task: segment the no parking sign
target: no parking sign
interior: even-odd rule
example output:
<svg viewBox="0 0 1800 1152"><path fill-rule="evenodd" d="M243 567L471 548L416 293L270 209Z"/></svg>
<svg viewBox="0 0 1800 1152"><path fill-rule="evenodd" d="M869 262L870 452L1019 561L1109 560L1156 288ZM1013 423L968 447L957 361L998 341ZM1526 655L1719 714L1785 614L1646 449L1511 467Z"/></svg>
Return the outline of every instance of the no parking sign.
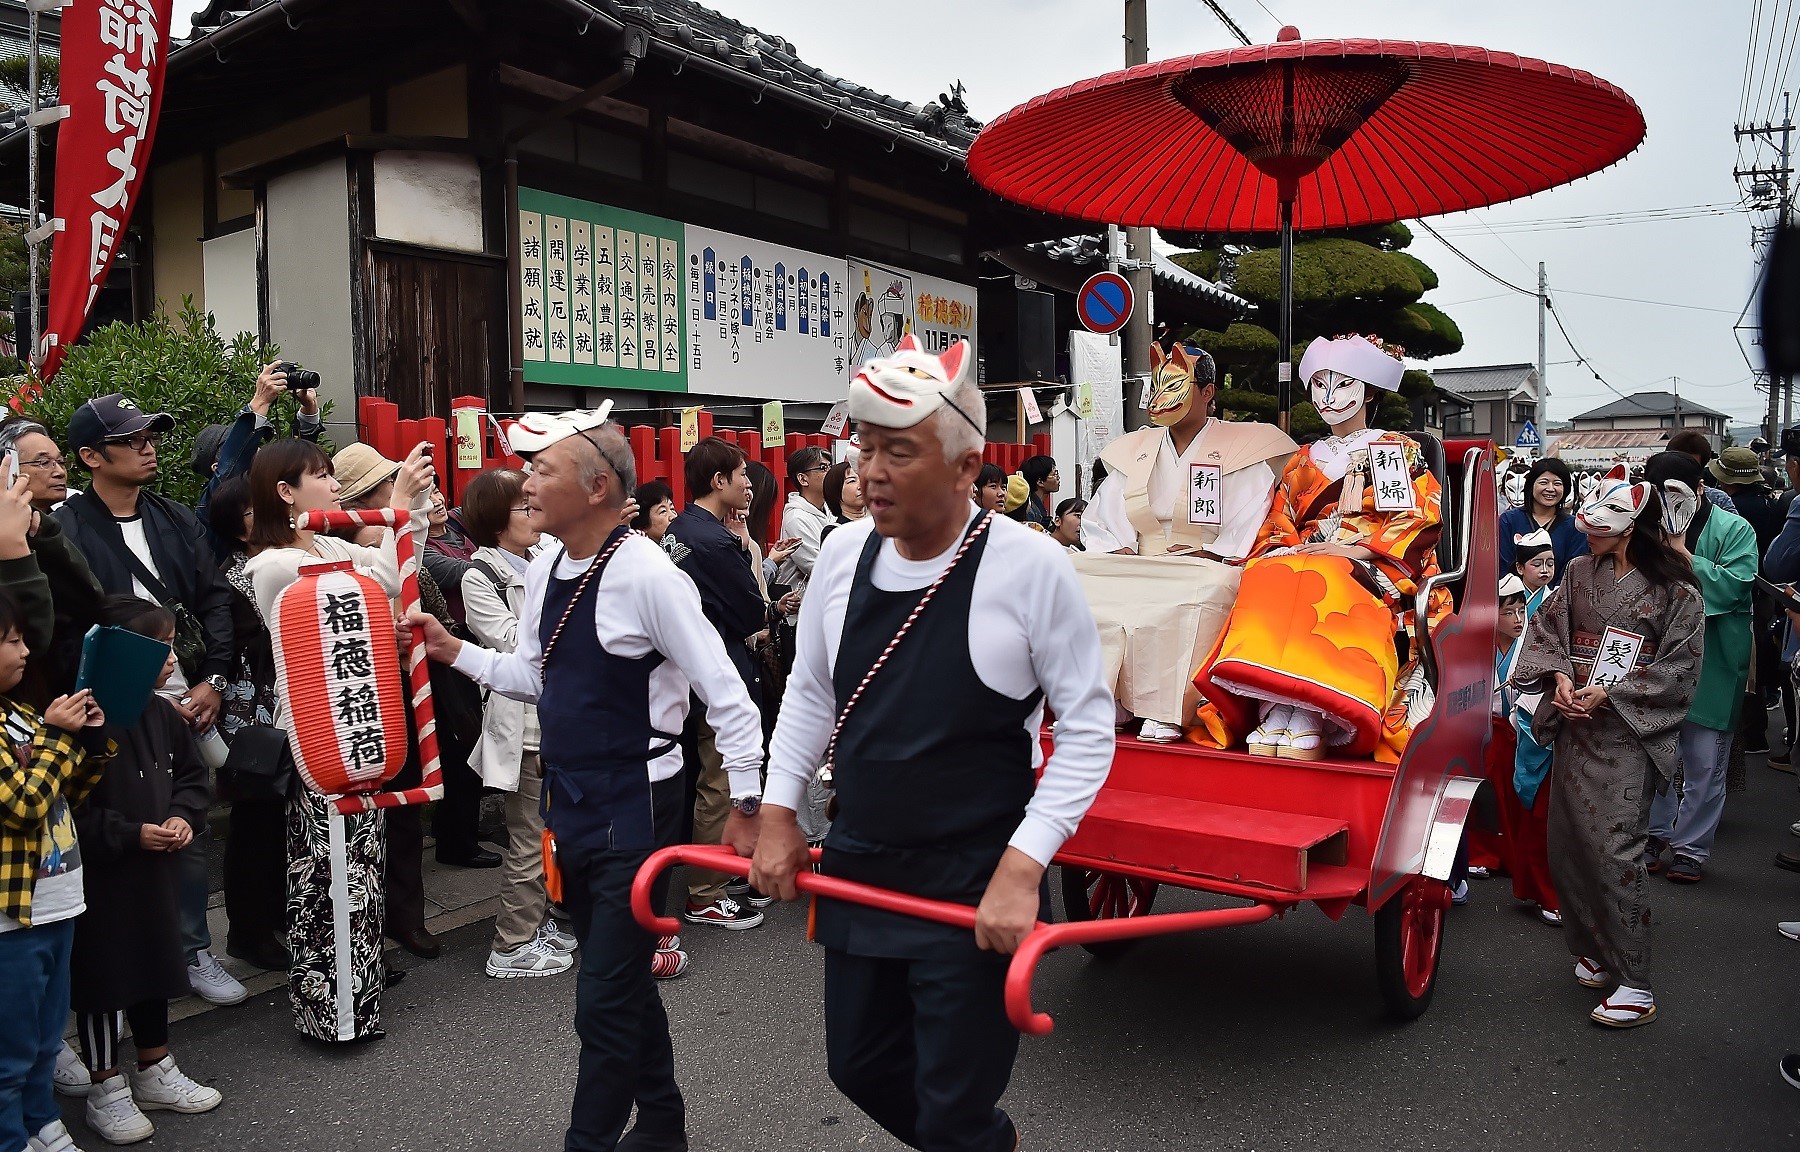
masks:
<svg viewBox="0 0 1800 1152"><path fill-rule="evenodd" d="M1133 290L1125 277L1115 272L1105 271L1097 273L1084 282L1077 296L1077 315L1084 327L1098 334L1109 335L1122 329L1130 319L1134 305Z"/></svg>

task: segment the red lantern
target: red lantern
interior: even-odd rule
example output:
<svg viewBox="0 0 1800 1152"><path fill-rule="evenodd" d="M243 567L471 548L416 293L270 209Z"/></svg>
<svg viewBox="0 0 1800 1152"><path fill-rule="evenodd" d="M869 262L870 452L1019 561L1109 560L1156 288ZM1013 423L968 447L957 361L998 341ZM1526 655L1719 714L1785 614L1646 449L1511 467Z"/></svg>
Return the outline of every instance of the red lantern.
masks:
<svg viewBox="0 0 1800 1152"><path fill-rule="evenodd" d="M407 731L392 613L386 593L376 581L355 571L351 561L302 565L298 580L280 594L271 631L277 672L277 690L290 708L289 742L300 777L312 790L330 796L376 792L402 769L408 753Z"/></svg>

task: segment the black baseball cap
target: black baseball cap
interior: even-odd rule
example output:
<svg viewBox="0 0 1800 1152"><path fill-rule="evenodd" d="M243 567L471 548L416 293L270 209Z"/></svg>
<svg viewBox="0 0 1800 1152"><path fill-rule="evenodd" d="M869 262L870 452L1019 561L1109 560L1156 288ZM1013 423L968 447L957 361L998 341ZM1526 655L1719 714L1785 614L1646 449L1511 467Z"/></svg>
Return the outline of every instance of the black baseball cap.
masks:
<svg viewBox="0 0 1800 1152"><path fill-rule="evenodd" d="M189 463L191 470L202 477L210 477L218 461L218 457L230 430L228 425L221 424L208 424L196 435Z"/></svg>
<svg viewBox="0 0 1800 1152"><path fill-rule="evenodd" d="M1786 429L1781 434L1779 455L1800 455L1800 424Z"/></svg>
<svg viewBox="0 0 1800 1152"><path fill-rule="evenodd" d="M166 413L148 413L141 411L133 401L118 392L91 399L80 406L71 416L67 436L70 449L97 447L106 441L125 438L146 430L156 433L164 433L174 428L174 417Z"/></svg>

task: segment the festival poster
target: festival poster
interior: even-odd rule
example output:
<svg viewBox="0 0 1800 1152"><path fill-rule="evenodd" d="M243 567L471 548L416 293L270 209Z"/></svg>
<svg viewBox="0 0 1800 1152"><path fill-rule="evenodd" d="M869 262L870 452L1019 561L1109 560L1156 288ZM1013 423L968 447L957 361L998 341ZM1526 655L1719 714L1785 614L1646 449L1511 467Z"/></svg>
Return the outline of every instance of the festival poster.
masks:
<svg viewBox="0 0 1800 1152"><path fill-rule="evenodd" d="M687 392L681 267L684 226L678 222L522 187L519 192L520 306L525 380L536 383L668 392Z"/></svg>
<svg viewBox="0 0 1800 1152"><path fill-rule="evenodd" d="M852 298L849 321L850 354L846 381L867 361L892 355L903 337L913 331L914 300L913 277L910 273L852 259L847 262L849 294Z"/></svg>
<svg viewBox="0 0 1800 1152"><path fill-rule="evenodd" d="M928 351L940 354L956 340L963 338L979 349L977 337L976 287L914 272L912 278L914 301L913 332Z"/></svg>
<svg viewBox="0 0 1800 1152"><path fill-rule="evenodd" d="M685 229L687 380L692 392L740 397L775 398L790 402L835 402L847 389L849 353L845 260L688 224Z"/></svg>

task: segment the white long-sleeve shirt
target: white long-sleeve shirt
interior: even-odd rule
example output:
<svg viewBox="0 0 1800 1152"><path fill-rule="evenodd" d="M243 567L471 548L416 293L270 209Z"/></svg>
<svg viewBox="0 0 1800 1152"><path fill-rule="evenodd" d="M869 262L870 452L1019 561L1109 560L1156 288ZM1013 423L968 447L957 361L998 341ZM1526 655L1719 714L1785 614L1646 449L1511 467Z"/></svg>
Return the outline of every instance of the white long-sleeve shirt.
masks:
<svg viewBox="0 0 1800 1152"><path fill-rule="evenodd" d="M1265 460L1224 475L1221 480L1219 533L1209 550L1217 556L1241 560L1252 550L1270 509L1272 492L1278 477ZM1087 550L1096 552L1141 551L1138 532L1129 519L1126 507L1126 476L1116 471L1109 473L1082 515L1082 541ZM1178 457L1165 430L1147 485L1146 497L1166 537L1183 494L1188 464L1202 462L1210 432L1221 424L1210 419Z"/></svg>
<svg viewBox="0 0 1800 1152"><path fill-rule="evenodd" d="M1020 701L1042 686L1045 701L1057 717L1053 752L1011 845L1045 866L1073 832L1109 773L1115 744L1113 699L1103 683L1098 632L1065 550L1053 540L1014 521L996 517L973 586L967 633L973 669L984 684L999 693ZM765 802L798 811L807 783L824 754L837 718L833 673L859 556L875 526L869 518L839 527L824 541L797 623L797 652L773 738ZM949 564L961 539L939 556L918 562L900 558L892 542L884 539L871 573L875 586L885 592L926 588ZM1035 764L1042 759L1038 735L1043 716L1042 704L1026 720ZM904 639L892 659L908 658ZM879 674L867 691L882 691Z"/></svg>
<svg viewBox="0 0 1800 1152"><path fill-rule="evenodd" d="M799 540L799 546L777 569L777 581L788 585L793 590L803 589L812 574L825 528L833 522L831 515L825 508L814 506L797 492L791 492L784 506L779 538Z"/></svg>
<svg viewBox="0 0 1800 1152"><path fill-rule="evenodd" d="M758 796L763 748L761 718L714 628L704 617L696 586L653 541L635 534L620 545L598 580L593 625L602 649L618 657L641 658L658 651L667 658L649 674L649 723L660 732L679 733L686 722L690 689L702 700L728 775L733 799ZM536 557L527 571L525 598L513 653L499 653L465 642L454 666L480 684L514 699L536 704L542 689L542 649L540 628L545 592L554 567L556 579L578 579L593 559L572 560L556 547ZM680 745L648 763L652 782L673 777L683 766ZM558 674L581 675L579 668L565 668Z"/></svg>

